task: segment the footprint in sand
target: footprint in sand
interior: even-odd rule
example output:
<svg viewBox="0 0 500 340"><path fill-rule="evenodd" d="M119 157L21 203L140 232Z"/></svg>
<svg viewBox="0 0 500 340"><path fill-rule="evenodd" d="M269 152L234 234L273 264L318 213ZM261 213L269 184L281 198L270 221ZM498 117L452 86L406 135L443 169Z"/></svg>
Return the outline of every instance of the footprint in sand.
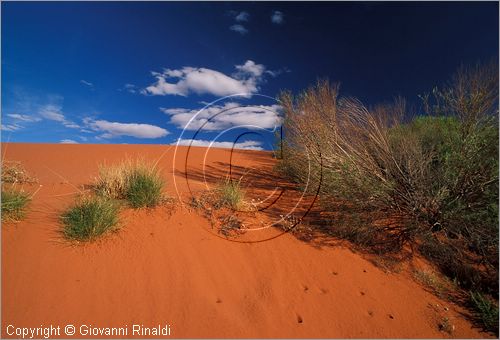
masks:
<svg viewBox="0 0 500 340"><path fill-rule="evenodd" d="M374 313L373 311L369 310L368 313L369 316L373 317Z"/></svg>
<svg viewBox="0 0 500 340"><path fill-rule="evenodd" d="M303 286L303 291L306 292L309 290L308 286L304 285Z"/></svg>
<svg viewBox="0 0 500 340"><path fill-rule="evenodd" d="M303 323L303 320L301 316L297 314L297 321L299 324Z"/></svg>
<svg viewBox="0 0 500 340"><path fill-rule="evenodd" d="M328 290L323 288L320 288L320 292L323 294L327 294L328 292Z"/></svg>
<svg viewBox="0 0 500 340"><path fill-rule="evenodd" d="M222 303L222 300L218 298L217 297L216 303L218 304Z"/></svg>
<svg viewBox="0 0 500 340"><path fill-rule="evenodd" d="M365 292L361 291L360 290L360 295L363 296L365 296Z"/></svg>
<svg viewBox="0 0 500 340"><path fill-rule="evenodd" d="M336 276L338 275L338 272L334 271L332 271L332 274Z"/></svg>

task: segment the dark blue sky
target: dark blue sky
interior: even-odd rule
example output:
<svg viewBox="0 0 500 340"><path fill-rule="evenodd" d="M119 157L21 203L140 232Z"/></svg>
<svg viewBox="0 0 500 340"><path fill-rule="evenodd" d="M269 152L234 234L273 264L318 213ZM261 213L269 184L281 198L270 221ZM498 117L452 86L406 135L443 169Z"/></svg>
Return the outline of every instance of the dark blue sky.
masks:
<svg viewBox="0 0 500 340"><path fill-rule="evenodd" d="M417 105L418 95L447 80L460 63L470 64L499 57L498 2L440 2L380 3L225 2L176 3L172 2L2 2L2 140L25 142L136 143L170 144L178 139L183 126L206 104L234 92L247 94L222 100L194 118L182 138L190 139L198 128L203 127L197 137L202 144L229 128L229 132L218 137L217 142L232 141L234 133L243 131L237 126L249 124L269 131L279 123L279 110L272 99L252 94L274 97L283 89L298 91L325 77L342 83L342 94L355 96L370 105L401 95ZM240 147L270 147L265 143L252 141L251 134ZM224 109L229 110L203 125L207 119Z"/></svg>

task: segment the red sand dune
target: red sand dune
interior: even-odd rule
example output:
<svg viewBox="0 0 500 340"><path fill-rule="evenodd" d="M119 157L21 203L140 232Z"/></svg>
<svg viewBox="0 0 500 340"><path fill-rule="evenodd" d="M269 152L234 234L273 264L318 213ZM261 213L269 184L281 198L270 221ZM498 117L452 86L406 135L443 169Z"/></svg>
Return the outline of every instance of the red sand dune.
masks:
<svg viewBox="0 0 500 340"><path fill-rule="evenodd" d="M188 207L189 189L196 191L203 188L203 158L207 148L192 148L188 158L187 184L185 175L186 147L177 149L175 165L173 161L175 148L170 146L125 145L63 145L6 143L1 146L6 160L20 161L42 186L35 196L24 222L2 224L2 337L8 337L7 326L21 327L60 326L64 338L63 327L68 324L76 326L78 338L81 325L96 327L128 327L128 337L132 336L132 324L150 327L170 325L171 337L179 338L190 337L280 337L445 338L451 335L438 330L438 323L446 316L456 328L451 337L489 337L476 329L462 316L463 310L447 301L440 300L414 281L408 273L391 274L384 272L360 255L343 246L315 246L286 234L266 242L244 243L227 241L212 231L209 222ZM78 192L97 175L98 164L118 162L128 156L157 160L167 181L167 192L175 198L179 192L180 201L172 213L167 206L149 210L126 210L121 213L122 230L93 244L70 245L60 237L58 215L75 200ZM248 193L257 197L271 196L276 183L271 174L273 160L268 152L238 151L233 156L234 172L240 174L247 172ZM205 164L207 183L223 178L228 169L230 150L210 149ZM291 208L299 193L288 193L266 214L257 215L270 220ZM241 236L241 240L255 240L278 235L278 229L269 228L261 232L250 232ZM310 199L299 204L299 213L310 203ZM34 192L38 185L25 188Z"/></svg>

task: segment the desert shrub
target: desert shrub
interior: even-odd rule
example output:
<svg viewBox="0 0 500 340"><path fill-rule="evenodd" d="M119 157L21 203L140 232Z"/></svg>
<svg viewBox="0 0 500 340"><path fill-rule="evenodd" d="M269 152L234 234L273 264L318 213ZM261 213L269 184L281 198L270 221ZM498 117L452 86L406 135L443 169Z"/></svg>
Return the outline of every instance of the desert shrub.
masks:
<svg viewBox="0 0 500 340"><path fill-rule="evenodd" d="M1 191L1 201L2 221L15 221L20 220L25 217L25 212L26 206L29 202L30 198L28 194L21 191L17 191L12 189L7 189Z"/></svg>
<svg viewBox="0 0 500 340"><path fill-rule="evenodd" d="M405 243L420 245L421 252L436 263L449 276L460 281L464 286L490 290L498 297L498 286L490 283L498 279L498 72L496 63L459 69L450 83L423 97L426 111L416 116L411 115L403 99L398 99L392 104L368 108L356 99L339 97L339 86L322 81L297 96L287 93L282 94L280 100L285 112L283 156L276 168L307 191L316 188L321 184L320 194L323 208L328 210L328 202L340 199L368 212L381 211L401 216L400 226L376 229L369 224L348 228L337 228L336 233L354 242L358 241L368 245L380 243L370 240L386 238L393 249L401 248Z"/></svg>
<svg viewBox="0 0 500 340"><path fill-rule="evenodd" d="M319 82L317 86L309 89L296 98L285 92L281 100L285 113L285 135L284 156L278 167L288 177L301 184L305 190L314 189L321 183L322 202L327 202L329 196L348 201L359 207L364 207L369 210L376 208L395 208L400 210L407 209L414 215L414 206L420 203L413 200L413 191L404 187L409 185L425 187L425 183L417 183L412 177L417 176L430 161L429 156L422 153L415 145L416 136L410 136L406 139L398 138L398 145L391 140L391 130L399 126L398 118L405 108L402 101L391 107L379 107L371 111L354 99L338 99L338 86L332 86L326 82ZM405 235L413 230L409 228L399 232ZM388 112L397 112L392 118Z"/></svg>
<svg viewBox="0 0 500 340"><path fill-rule="evenodd" d="M499 326L499 315L498 306L485 296L478 292L470 292L469 298L469 302L476 318L482 325L486 330L493 332L498 336Z"/></svg>
<svg viewBox="0 0 500 340"><path fill-rule="evenodd" d="M63 234L67 239L79 241L91 241L106 233L115 229L118 222L118 214L119 208L116 203L108 199L94 196L82 198L73 206L61 215L61 219L64 226Z"/></svg>
<svg viewBox="0 0 500 340"><path fill-rule="evenodd" d="M430 225L444 229L451 235L468 234L467 227L476 229L476 237L485 232L498 233L496 228L486 230L496 225L498 207L496 201L498 194L497 170L498 166L498 130L495 123L489 122L473 131L464 138L461 131L462 125L456 117L419 117L410 123L390 130L390 142L397 156L405 153L400 151L402 140L408 138L418 142L419 153L427 155L428 163L419 173L411 174L410 170L419 167L411 165L402 168L412 180L410 183L396 183L411 192L405 195L407 202L401 202L400 206L411 204L406 210L413 210Z"/></svg>
<svg viewBox="0 0 500 340"><path fill-rule="evenodd" d="M128 160L113 166L108 166L104 165L99 168L99 175L95 182L95 190L98 195L112 199L126 199L134 208L145 207L154 207L162 201L162 191L164 186L164 182L159 173L158 169L153 165L140 160L134 161Z"/></svg>

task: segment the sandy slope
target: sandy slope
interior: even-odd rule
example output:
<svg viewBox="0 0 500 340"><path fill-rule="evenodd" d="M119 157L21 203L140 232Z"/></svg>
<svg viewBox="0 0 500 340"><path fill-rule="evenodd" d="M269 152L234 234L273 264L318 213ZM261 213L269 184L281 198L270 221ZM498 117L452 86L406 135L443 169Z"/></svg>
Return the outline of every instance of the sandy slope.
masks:
<svg viewBox="0 0 500 340"><path fill-rule="evenodd" d="M188 158L188 186L185 175L186 148L179 149L173 166L174 148L168 146L3 144L1 149L7 160L21 161L42 186L32 202L27 219L19 224L2 224L2 337L7 337L6 326L13 325L17 327L62 326L68 324L101 327L132 327L133 323L150 327L169 324L173 337L450 337L447 333L438 331L438 322L447 316L456 327L453 337L485 337L465 320L457 307L438 299L413 281L408 274L387 274L345 247L318 247L298 240L289 233L266 242L252 243L229 242L211 232L208 221L180 203L172 213L166 206L150 211L124 211L121 216L123 227L120 232L92 245L70 246L59 237L58 214L73 201L78 191L96 175L98 164L105 161L109 163L139 155L155 161L162 156L159 163L168 182L168 193L186 202L189 198L189 189L196 191L203 187L203 159L206 149L193 148ZM233 157L234 170L242 174L251 166L249 192L255 195L272 194L274 180L269 175L273 160L266 152L237 152ZM229 163L229 150L211 149L207 156L205 178L210 183L224 175ZM248 233L257 239L278 234L275 228L259 233ZM279 203L267 215L279 214ZM173 167L176 171L177 192L174 186Z"/></svg>

